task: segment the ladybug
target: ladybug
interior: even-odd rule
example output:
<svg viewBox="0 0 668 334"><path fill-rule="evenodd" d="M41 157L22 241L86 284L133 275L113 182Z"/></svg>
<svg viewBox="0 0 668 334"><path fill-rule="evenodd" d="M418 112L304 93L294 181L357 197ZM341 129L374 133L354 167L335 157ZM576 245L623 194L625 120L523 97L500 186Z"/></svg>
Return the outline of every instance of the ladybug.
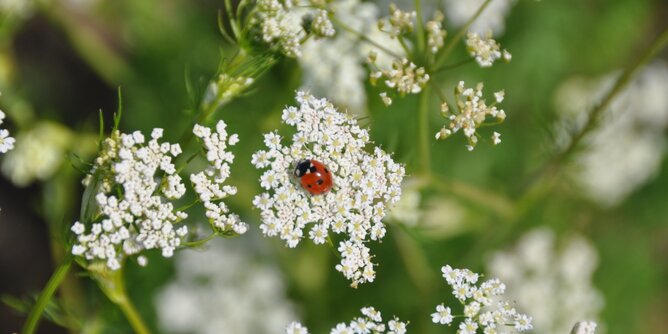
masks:
<svg viewBox="0 0 668 334"><path fill-rule="evenodd" d="M299 180L302 188L313 195L319 195L327 192L333 187L333 178L331 173L325 165L317 160L310 159L308 160L302 160L297 163L294 173Z"/></svg>

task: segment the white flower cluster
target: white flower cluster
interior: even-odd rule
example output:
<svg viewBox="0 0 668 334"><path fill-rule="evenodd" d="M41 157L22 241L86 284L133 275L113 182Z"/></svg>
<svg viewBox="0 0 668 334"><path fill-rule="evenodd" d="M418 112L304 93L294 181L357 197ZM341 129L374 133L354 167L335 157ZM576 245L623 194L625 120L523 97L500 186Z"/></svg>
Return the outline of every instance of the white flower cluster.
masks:
<svg viewBox="0 0 668 334"><path fill-rule="evenodd" d="M524 314L519 313L508 301L502 299L506 286L498 279L490 279L477 285L480 275L467 269L454 269L448 265L441 268L445 281L452 287L453 294L464 306L464 321L459 324L458 334L473 334L477 333L478 328L482 327L485 334L506 333L505 327L513 327L515 331L522 332L532 330L532 318ZM436 307L436 312L431 314L433 323L450 325L454 320L450 308L441 304Z"/></svg>
<svg viewBox="0 0 668 334"><path fill-rule="evenodd" d="M571 332L571 334L595 334L597 326L597 323L596 323L592 321L582 321L577 323L576 323Z"/></svg>
<svg viewBox="0 0 668 334"><path fill-rule="evenodd" d="M84 184L97 193L93 199L99 211L81 219L93 219L100 216L100 221L93 221L88 232L86 224L76 221L71 228L77 238L72 250L72 255L81 256L90 261L99 260L106 261L107 267L113 270L119 269L126 256L136 254L146 249L161 249L163 257L171 257L187 232L186 225L175 230L174 225L187 217L186 213L175 210L171 200L180 198L185 192L185 188L171 160L182 152L179 144L159 143L158 139L162 137L163 130L156 128L152 132L150 141L145 144L145 137L139 130L131 134L123 134L115 130L110 138L104 141L102 151L89 175L84 180Z"/></svg>
<svg viewBox="0 0 668 334"><path fill-rule="evenodd" d="M370 251L366 244L369 240L380 240L387 233L382 221L388 208L398 201L401 194L401 182L405 173L403 166L394 162L390 156L376 146L371 154L364 151L370 140L367 130L360 128L350 116L340 113L325 99L318 99L304 92L298 92L296 97L299 107L290 106L284 109L282 118L284 123L295 127L297 131L292 137L292 144L282 145L282 138L275 132L265 134L264 140L268 150L261 150L252 155L252 164L259 169L269 168L261 177L261 186L268 191L255 197L253 203L261 212L262 220L261 229L266 236L279 236L291 247L296 247L304 235L303 229L310 224L309 238L316 244L323 244L329 240L329 231L347 235L347 240L341 241L338 248L342 258L336 269L344 274L355 286L359 283L374 281L375 273ZM293 178L296 163L306 159L311 159L321 162L331 172L334 186L330 191L320 195L311 195Z"/></svg>
<svg viewBox="0 0 668 334"><path fill-rule="evenodd" d="M495 0L490 2L485 10L481 14L472 24L469 28L470 31L476 32L481 34L491 30L497 34L502 34L505 29L505 20L511 8L517 0ZM479 9L486 0L445 0L445 12L450 23L458 27L464 26Z"/></svg>
<svg viewBox="0 0 668 334"><path fill-rule="evenodd" d="M330 37L334 36L335 32L336 32L334 28L332 23L329 18L329 12L322 9L318 9L313 19L311 31L317 35L315 36L326 37Z"/></svg>
<svg viewBox="0 0 668 334"><path fill-rule="evenodd" d="M416 11L406 12L401 10L393 3L391 3L389 8L390 12L390 16L382 20L378 20L378 25L383 32L385 27L388 25L390 30L386 31L389 35L393 37L397 37L406 33L412 32L414 28L414 22L416 18Z"/></svg>
<svg viewBox="0 0 668 334"><path fill-rule="evenodd" d="M408 323L401 321L396 317L385 324L382 319L381 312L377 311L374 307L365 307L361 309L362 317L354 318L349 324L343 323L338 324L329 332L332 334L368 334L372 333L376 334L380 334L384 333L389 334L406 334ZM286 334L308 334L308 329L298 322L292 322L286 329Z"/></svg>
<svg viewBox="0 0 668 334"><path fill-rule="evenodd" d="M450 120L450 123L446 125L435 135L436 139L444 139L461 130L462 130L468 141L467 150L472 151L478 142L478 135L476 131L486 120L488 116L495 118L497 122L503 122L506 117L505 110L496 108L496 104L502 102L505 95L504 91L495 92L495 102L488 106L483 96L483 83L478 83L475 89L471 88L466 88L463 81L460 81L455 90L455 96L457 100L456 109L453 113L447 104L443 103L441 107L441 114ZM500 143L500 133L493 132L492 140L495 145Z"/></svg>
<svg viewBox="0 0 668 334"><path fill-rule="evenodd" d="M466 44L467 50L469 53L481 67L491 67L495 61L502 58L504 60L508 62L511 60L512 56L507 50L501 50L499 43L493 39L491 32L489 32L484 36L470 31L467 35Z"/></svg>
<svg viewBox="0 0 668 334"><path fill-rule="evenodd" d="M270 263L262 260L267 258L266 254L256 254L258 247L248 247L249 244L263 246L262 239L252 238L217 240L207 243L207 251L186 249L175 255L175 277L159 291L154 300L161 333L217 334L222 333L247 334L282 334L286 325L295 319L297 315L293 304L286 296L286 287L280 271Z"/></svg>
<svg viewBox="0 0 668 334"><path fill-rule="evenodd" d="M297 59L301 66L303 76L302 87L315 95L326 97L336 105L344 106L354 113L358 113L364 110L366 106L366 96L365 81L367 77L367 73L364 63L369 52L376 47L361 40L360 36L344 29L339 29L334 37L325 39L310 38L302 46L302 56ZM387 34L380 31L376 23L380 14L377 5L372 2L363 2L359 0L338 0L328 4L330 11L339 22L377 44L383 45L385 49L396 55L403 55L403 50L398 40L392 38ZM392 59L383 52L378 58L378 65L384 67L390 67Z"/></svg>
<svg viewBox="0 0 668 334"><path fill-rule="evenodd" d="M555 249L555 235L551 230L544 228L531 231L522 237L516 246L509 250L496 252L488 263L489 273L500 278L508 285L510 297L517 302L517 307L522 310L531 310L536 333L555 334L569 333L572 324L581 319L596 319L603 306L602 296L592 285L592 276L597 264L597 252L585 238L575 236L564 240L561 249Z"/></svg>
<svg viewBox="0 0 668 334"><path fill-rule="evenodd" d="M415 64L406 58L393 60L391 69L383 69L370 73L371 84L375 85L378 79L385 77L385 85L390 88L394 89L402 96L409 94L417 94L421 92L423 87L428 83L430 77L423 67L419 67ZM387 93L384 92L380 95L386 105L391 104L391 99L387 101ZM374 61L375 57L372 53L369 60Z"/></svg>
<svg viewBox="0 0 668 334"><path fill-rule="evenodd" d="M15 139L9 136L9 131L5 129L0 129L0 153L6 153L14 148ZM0 110L0 124L1 126L5 117L5 116L4 112Z"/></svg>
<svg viewBox="0 0 668 334"><path fill-rule="evenodd" d="M278 0L258 0L256 7L257 13L253 22L260 26L263 41L271 45L276 45L281 52L289 57L299 57L301 54L300 46L302 38L306 37L306 33L302 27L302 17L290 11L291 3L289 0L285 5Z"/></svg>
<svg viewBox="0 0 668 334"><path fill-rule="evenodd" d="M439 49L443 47L445 38L447 33L442 27L444 16L440 11L436 11L434 14L433 20L426 22L425 26L427 33L427 41L429 49L432 54L436 54Z"/></svg>
<svg viewBox="0 0 668 334"><path fill-rule="evenodd" d="M223 234L231 232L242 234L246 232L248 228L247 224L243 223L238 215L230 212L227 206L222 200L227 197L236 194L237 188L230 185L223 185L230 175L230 165L234 159L234 155L226 149L239 141L237 134L228 135L225 122L221 120L217 123L215 133L209 128L196 124L193 129L193 134L200 139L204 147L209 166L203 171L189 175L194 189L205 208L206 214L215 230Z"/></svg>
<svg viewBox="0 0 668 334"><path fill-rule="evenodd" d="M668 62L655 62L639 72L635 80L615 98L608 110L604 111L596 129L592 131L586 139L586 151L576 157L577 169L572 169L572 176L587 196L604 206L612 206L621 202L635 190L653 177L660 169L666 153L666 130L668 124ZM600 78L572 78L564 83L557 91L556 100L556 108L561 116L561 121L558 125L558 130L582 127L587 110L591 109L612 86L619 73L612 73ZM568 138L570 134L565 133L560 137ZM567 144L565 139L562 144Z"/></svg>
<svg viewBox="0 0 668 334"><path fill-rule="evenodd" d="M259 25L264 42L277 46L282 53L289 57L300 57L302 53L301 48L301 44L303 40L309 34L304 29L303 24L308 16L311 20L310 32L317 37L330 37L334 36L335 32L333 25L329 18L329 12L324 9L305 9L308 7L322 7L317 4L311 3L314 1L292 1L288 0L284 2L277 0L258 0L256 7L256 15L251 23Z"/></svg>

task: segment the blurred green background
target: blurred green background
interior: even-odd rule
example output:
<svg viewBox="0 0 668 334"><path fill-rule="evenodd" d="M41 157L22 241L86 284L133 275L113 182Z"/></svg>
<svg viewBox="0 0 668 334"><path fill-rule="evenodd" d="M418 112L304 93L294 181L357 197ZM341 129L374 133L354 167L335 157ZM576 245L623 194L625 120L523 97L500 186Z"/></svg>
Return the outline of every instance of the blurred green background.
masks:
<svg viewBox="0 0 668 334"><path fill-rule="evenodd" d="M39 3L6 0L0 3L15 3L2 13L0 32L0 107L9 115L4 125L15 137L46 120L66 126L61 135L69 138L56 171L39 181L18 187L4 174L0 181L0 295L28 299L42 288L62 254L62 233L78 216L82 174L73 167L93 157L100 109L108 125L117 106L117 87L122 87L123 118L121 127L125 132L163 127L167 138L174 141L191 124L189 111L194 105L186 90L186 78L203 90L227 50L217 27L218 10L224 7L223 1L206 0L140 1L43 1ZM372 245L378 265L376 281L353 290L333 266L337 262L330 250L305 241L296 249L286 249L279 240L265 240L263 260L279 267L298 317L315 333L327 332L338 322L351 320L364 305L373 305L389 319L392 314L409 321L413 333L455 333L455 329L432 324L429 315L437 304L452 300L448 287L440 278L440 267L445 264L483 271L492 251L509 248L526 232L538 226L548 226L559 234L576 232L587 237L598 251L599 262L592 281L605 300L599 319L606 333L668 333L668 164L663 153L660 171L618 204L606 208L587 198L569 178L560 176L550 194L523 207L523 214L510 218L455 191L423 191L421 207L441 207L435 226L410 226L389 221L388 234L381 244ZM575 75L598 77L630 64L668 24L668 3L661 0L519 0L506 19L506 31L498 40L514 54L512 63L483 70L471 63L439 77L447 88L460 80L485 82L486 91L506 90L506 123L493 129L503 134L501 146L481 144L472 153L464 150L464 140L458 136L431 144L433 170L447 178L501 198L502 203L515 203L528 177L554 153L554 127L559 117L554 108L555 92L561 83ZM293 102L294 91L300 87L301 72L296 61L287 59L278 63L256 83L252 91L219 111L216 117L224 120L240 136L230 182L239 188L239 193L226 202L251 225L251 234L258 235L259 215L251 206L252 197L259 192L258 172L250 163L250 157L262 144L262 133L280 127L280 110ZM369 117L360 122L371 127L372 139L406 165L409 174L416 173L416 98L397 99L391 108L382 108L377 88L368 86ZM153 329L160 329L154 297L174 277L174 261L150 253L150 266L142 269L130 262L126 281L132 298ZM70 295L99 333L125 333L131 331L121 313L108 302L91 280L81 275L69 280ZM25 316L4 304L0 306L0 333L19 331ZM434 99L430 133L436 133L442 124ZM44 320L39 330L45 333L68 332L61 327ZM455 53L465 58L463 46ZM666 49L658 57L668 59Z"/></svg>

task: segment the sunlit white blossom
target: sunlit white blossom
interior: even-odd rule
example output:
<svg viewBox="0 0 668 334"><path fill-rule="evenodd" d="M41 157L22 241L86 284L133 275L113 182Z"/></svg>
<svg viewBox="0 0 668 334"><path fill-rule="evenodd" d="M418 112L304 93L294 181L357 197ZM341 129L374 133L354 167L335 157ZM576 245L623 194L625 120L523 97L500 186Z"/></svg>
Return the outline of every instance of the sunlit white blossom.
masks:
<svg viewBox="0 0 668 334"><path fill-rule="evenodd" d="M116 130L103 142L101 152L88 176L84 180L87 190L84 199L84 211L91 210L80 219L88 221L75 222L70 230L77 236L71 253L82 257L89 261L103 261L110 270L120 269L125 257L142 252L147 249L160 249L163 257L171 257L187 232L185 225L176 229L175 224L188 217L185 213L175 210L172 201L183 196L184 188L171 160L181 152L177 144L164 143L157 142L162 136L162 129L154 129L150 139L147 143L144 136L139 130L127 135Z"/></svg>
<svg viewBox="0 0 668 334"><path fill-rule="evenodd" d="M227 150L228 146L234 146L238 141L237 134L228 135L225 122L220 119L213 132L210 128L199 125L194 125L193 134L201 140L209 164L205 170L190 175L190 180L196 193L203 204L206 212L206 216L210 221L211 225L221 234L232 232L243 235L247 230L247 224L243 223L238 215L230 212L227 206L222 200L229 196L236 194L237 190L234 186L224 184L230 174L230 165L234 159L234 155Z"/></svg>
<svg viewBox="0 0 668 334"><path fill-rule="evenodd" d="M467 139L468 143L467 148L469 151L473 150L478 141L478 137L477 128L484 124L488 117L493 119L498 122L504 121L506 117L505 110L496 108L497 101L502 100L503 92L494 93L496 101L488 105L483 96L483 84L479 83L475 88L466 88L463 81L460 81L455 90L456 104L456 109L450 108L445 102L441 107L441 114L450 120L450 123L444 126L440 131L436 133L436 139L444 139L461 130ZM492 138L494 145L500 143L500 134L495 132Z"/></svg>
<svg viewBox="0 0 668 334"><path fill-rule="evenodd" d="M466 39L466 46L469 53L481 67L491 67L496 60L501 59L508 61L510 61L511 57L510 53L506 50L500 50L500 44L492 38L491 32L489 32L483 36L477 33L469 32Z"/></svg>
<svg viewBox="0 0 668 334"><path fill-rule="evenodd" d="M302 88L315 95L329 98L336 105L344 106L357 113L361 113L366 107L366 95L365 82L367 78L367 71L364 65L366 58L371 50L377 50L374 46L362 40L360 36L344 29L338 29L334 37L323 39L310 38L302 46L302 54L298 61L303 70ZM338 21L388 50L397 55L403 55L403 50L397 39L391 39L389 35L380 31L376 23L379 17L379 9L375 3L356 0L338 0L329 4L332 13ZM391 56L382 51L378 51L377 63L381 66L389 67L392 60Z"/></svg>
<svg viewBox="0 0 668 334"><path fill-rule="evenodd" d="M377 334L403 334L407 333L407 329L408 323L400 321L397 317L384 324L380 311L378 311L373 307L365 307L360 310L363 316L355 318L348 323L339 323L329 332L332 334L368 334L372 333ZM308 333L308 329L298 322L292 322L286 329L286 334L303 334Z"/></svg>
<svg viewBox="0 0 668 334"><path fill-rule="evenodd" d="M400 184L405 172L403 166L394 162L390 156L378 147L372 147L373 153L365 151L370 144L368 131L359 127L354 119L347 115L339 112L326 99L318 99L306 93L298 92L296 97L299 107L289 106L283 110L283 122L297 129L289 144L276 131L264 135L266 148L253 154L252 162L256 168L266 169L259 181L266 192L255 197L253 205L261 210L262 222L260 228L266 236L279 236L290 247L295 247L307 234L315 243L322 243L330 238L328 231L345 236L343 240L338 241L338 250L341 255L341 262L336 266L355 286L359 283L374 281L375 275L374 266L368 245L369 240L381 240L387 232L382 221L389 207L398 201L401 194ZM296 163L306 159L320 161L331 172L334 186L330 191L320 195L312 195L301 187L294 175ZM303 233L307 226L318 233Z"/></svg>
<svg viewBox="0 0 668 334"><path fill-rule="evenodd" d="M457 269L447 265L441 268L443 278L452 289L452 293L464 307L463 314L464 320L458 324L458 333L466 333L475 334L480 328L486 333L500 329L504 332L511 329L520 332L532 330L532 318L517 311L510 302L503 298L506 288L505 284L495 278L479 283L480 275L467 269ZM436 307L436 312L431 315L434 323L451 325L453 318L450 308L441 304Z"/></svg>
<svg viewBox="0 0 668 334"><path fill-rule="evenodd" d="M15 139L9 136L10 134L8 130L4 129L0 129L0 153L6 153L14 148ZM5 116L4 112L0 110L0 125L2 125L4 120Z"/></svg>
<svg viewBox="0 0 668 334"><path fill-rule="evenodd" d="M597 326L597 323L592 321L583 321L576 323L571 332L571 334L595 334Z"/></svg>

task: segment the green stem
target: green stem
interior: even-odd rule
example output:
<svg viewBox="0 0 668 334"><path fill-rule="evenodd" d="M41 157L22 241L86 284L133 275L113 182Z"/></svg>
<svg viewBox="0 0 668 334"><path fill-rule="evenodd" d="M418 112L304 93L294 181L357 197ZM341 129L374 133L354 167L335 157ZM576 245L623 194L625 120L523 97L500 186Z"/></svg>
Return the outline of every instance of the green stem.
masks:
<svg viewBox="0 0 668 334"><path fill-rule="evenodd" d="M429 133L429 104L428 87L425 87L419 96L418 105L418 132L420 165L422 173L429 175L431 170L429 143L429 139L431 136Z"/></svg>
<svg viewBox="0 0 668 334"><path fill-rule="evenodd" d="M422 12L421 5L421 0L415 0L415 6L417 18L416 32L417 34L417 44L418 46L417 55L421 55L424 54L425 48L425 42L424 25Z"/></svg>
<svg viewBox="0 0 668 334"><path fill-rule="evenodd" d="M199 247L205 244L209 241L215 238L217 235L216 233L212 233L206 237L202 239L189 242L185 242L181 243L181 247L195 248Z"/></svg>
<svg viewBox="0 0 668 334"><path fill-rule="evenodd" d="M330 19L332 23L333 23L342 29L354 35L364 41L377 48L381 50L387 54L395 58L399 59L404 58L378 43L372 40L365 35L348 26L336 18L334 15L330 15Z"/></svg>
<svg viewBox="0 0 668 334"><path fill-rule="evenodd" d="M88 270L97 282L100 288L109 299L111 301L120 308L133 329L134 333L141 334L149 334L150 331L137 311L127 294L125 287L122 269L112 271L103 263L96 263L88 266Z"/></svg>
<svg viewBox="0 0 668 334"><path fill-rule="evenodd" d="M457 43L462 39L467 32L469 28L473 23L482 13L491 2L493 0L486 0L476 12L447 44L442 51L438 56L434 67L439 68L442 64L447 58L447 57L454 48Z"/></svg>
<svg viewBox="0 0 668 334"><path fill-rule="evenodd" d="M133 305L127 297L118 302L117 304L124 314L128 320L135 333L140 334L149 334L150 332L147 327L144 323L141 317Z"/></svg>
<svg viewBox="0 0 668 334"><path fill-rule="evenodd" d="M71 256L68 256L65 260L56 270L49 280L39 296L35 304L31 310L21 332L25 334L30 334L35 332L38 326L39 321L44 310L50 300L57 289L64 280L72 264L73 260Z"/></svg>
<svg viewBox="0 0 668 334"><path fill-rule="evenodd" d="M628 67L624 71L617 80L614 85L598 104L587 114L587 118L583 127L577 132L573 136L568 146L561 152L548 161L531 179L525 192L531 192L537 183L543 179L545 175L554 170L577 150L582 142L593 129L595 129L602 114L610 105L614 100L628 85L634 78L636 72L645 64L649 61L661 50L668 45L668 28L666 28L650 47L633 63Z"/></svg>

